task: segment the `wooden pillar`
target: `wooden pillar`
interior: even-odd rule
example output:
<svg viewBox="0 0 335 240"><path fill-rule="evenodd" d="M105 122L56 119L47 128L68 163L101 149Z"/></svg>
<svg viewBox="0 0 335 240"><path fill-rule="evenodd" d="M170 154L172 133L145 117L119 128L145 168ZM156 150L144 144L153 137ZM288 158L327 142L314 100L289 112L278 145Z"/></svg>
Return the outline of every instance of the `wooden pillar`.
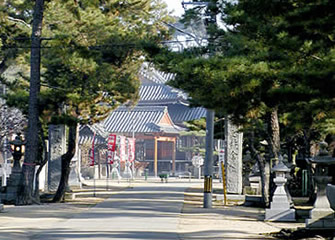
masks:
<svg viewBox="0 0 335 240"><path fill-rule="evenodd" d="M175 163L176 159L176 139L174 139L172 146L172 174L175 175L176 167L176 161Z"/></svg>
<svg viewBox="0 0 335 240"><path fill-rule="evenodd" d="M158 176L157 172L158 174L158 140L156 136L154 139L154 174L156 178Z"/></svg>

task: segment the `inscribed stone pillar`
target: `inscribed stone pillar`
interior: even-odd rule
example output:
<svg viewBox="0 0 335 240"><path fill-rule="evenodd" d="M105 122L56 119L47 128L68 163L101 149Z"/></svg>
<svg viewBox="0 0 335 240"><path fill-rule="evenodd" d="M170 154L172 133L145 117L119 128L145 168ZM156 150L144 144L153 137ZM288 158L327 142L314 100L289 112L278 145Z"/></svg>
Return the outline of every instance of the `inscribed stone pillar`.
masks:
<svg viewBox="0 0 335 240"><path fill-rule="evenodd" d="M66 151L66 142L65 129L65 125L49 125L49 151L48 174L48 190L51 191L56 191L58 187L60 181L61 173L61 157Z"/></svg>
<svg viewBox="0 0 335 240"><path fill-rule="evenodd" d="M237 131L239 130L238 126L234 125L231 120L227 117L225 121L225 137L226 141L225 162L226 178L227 192L234 194L242 194L242 148L243 134Z"/></svg>
<svg viewBox="0 0 335 240"><path fill-rule="evenodd" d="M81 187L80 176L79 177L80 171L80 159L79 140L79 124L76 131L76 147L75 154L71 160L70 167L70 171L68 183L70 187Z"/></svg>

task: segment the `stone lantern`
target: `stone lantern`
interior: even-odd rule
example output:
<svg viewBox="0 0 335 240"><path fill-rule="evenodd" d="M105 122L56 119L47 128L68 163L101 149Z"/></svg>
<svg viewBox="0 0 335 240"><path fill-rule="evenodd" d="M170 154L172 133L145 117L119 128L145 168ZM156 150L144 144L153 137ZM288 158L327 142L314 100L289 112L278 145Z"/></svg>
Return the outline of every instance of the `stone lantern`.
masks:
<svg viewBox="0 0 335 240"><path fill-rule="evenodd" d="M15 203L17 198L18 190L22 176L22 171L20 163L20 160L23 155L23 151L24 149L23 147L25 143L22 139L20 134L18 134L13 141L9 142L11 144L13 159L14 157L14 162L12 172L8 180L5 194L2 196L4 196L3 201L9 203Z"/></svg>
<svg viewBox="0 0 335 240"><path fill-rule="evenodd" d="M286 173L291 171L283 162L283 158L279 155L279 162L271 169L275 174L274 182L276 185L276 189L273 196L272 201L270 204L270 209L266 209L265 220L270 221L295 221L295 210L290 208L290 202L287 193L285 189L285 185L287 181L286 177Z"/></svg>
<svg viewBox="0 0 335 240"><path fill-rule="evenodd" d="M21 172L21 168L20 161L23 154L23 147L25 143L22 140L20 132L15 138L14 140L9 142L11 145L14 162L12 171L15 172Z"/></svg>
<svg viewBox="0 0 335 240"><path fill-rule="evenodd" d="M307 159L308 164L315 164L316 168L314 179L316 184L317 192L317 196L314 205L313 209L309 212L309 219L306 219L306 227L315 229L326 228L335 228L334 211L330 206L329 201L327 197L326 190L327 184L331 181L332 177L328 175L329 166L335 164L335 158L332 158L328 153L326 149L328 145L326 142L322 142L319 144L320 148L319 152L317 156L313 158Z"/></svg>

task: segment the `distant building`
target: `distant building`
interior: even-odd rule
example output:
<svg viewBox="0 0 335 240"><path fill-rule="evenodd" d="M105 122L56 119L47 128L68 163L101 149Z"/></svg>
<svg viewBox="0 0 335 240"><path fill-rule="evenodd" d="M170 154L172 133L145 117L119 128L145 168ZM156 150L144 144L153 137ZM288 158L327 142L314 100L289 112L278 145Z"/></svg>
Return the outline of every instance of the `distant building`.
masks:
<svg viewBox="0 0 335 240"><path fill-rule="evenodd" d="M180 133L187 130L184 125L183 122L202 118L206 116L206 110L200 107L194 108L190 108L187 99L187 95L182 91L171 87L165 84L174 76L171 74L165 74L149 67L148 64L144 64L140 72L141 87L140 88L140 97L139 101L135 107L131 107L121 106L112 112L105 121L98 126L85 127L81 127L80 134L80 144L82 145L86 142L92 141L93 132L97 130L100 142L104 137L106 142L106 133L113 133L129 137L135 136L136 140L136 161L148 162L149 174L157 176L160 172L169 172L173 174L187 170L187 165L191 166L191 157L184 151L179 151L181 146L189 145L187 137L180 137Z"/></svg>

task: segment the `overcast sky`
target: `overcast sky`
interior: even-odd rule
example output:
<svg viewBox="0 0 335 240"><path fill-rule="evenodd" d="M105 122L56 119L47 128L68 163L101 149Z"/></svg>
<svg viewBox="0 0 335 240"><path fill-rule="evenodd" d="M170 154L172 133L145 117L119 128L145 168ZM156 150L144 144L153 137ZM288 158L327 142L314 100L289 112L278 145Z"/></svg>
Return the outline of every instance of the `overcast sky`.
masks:
<svg viewBox="0 0 335 240"><path fill-rule="evenodd" d="M174 10L174 11L173 15L180 16L182 15L184 11L182 7L182 0L164 0L168 6L169 11L170 10Z"/></svg>

